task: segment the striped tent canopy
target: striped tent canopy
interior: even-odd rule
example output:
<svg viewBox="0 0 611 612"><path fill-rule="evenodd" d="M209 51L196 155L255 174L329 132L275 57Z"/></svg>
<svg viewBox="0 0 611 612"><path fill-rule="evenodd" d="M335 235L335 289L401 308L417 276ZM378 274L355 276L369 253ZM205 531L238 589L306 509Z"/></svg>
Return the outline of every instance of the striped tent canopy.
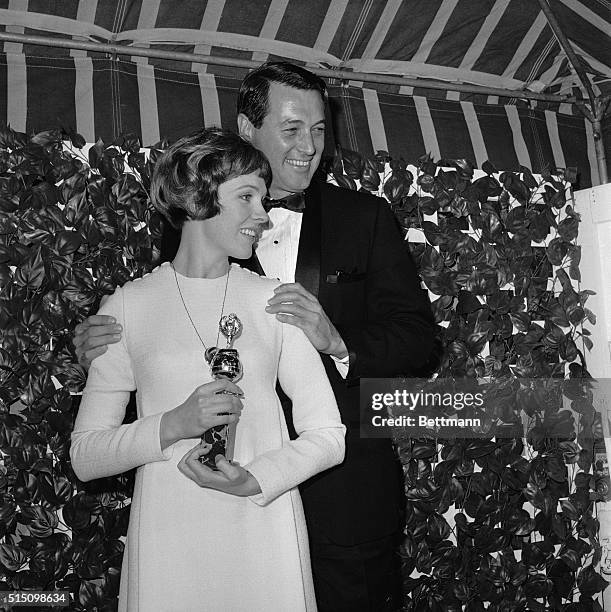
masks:
<svg viewBox="0 0 611 612"><path fill-rule="evenodd" d="M479 167L488 158L497 168L511 170L524 165L539 173L545 166L578 168L580 188L599 183L592 126L578 107L588 97L537 0L0 0L0 31L31 36L27 41L0 41L0 118L16 129L31 132L59 125L75 129L91 143L100 137L107 142L124 133L136 134L144 146L176 137L206 124L234 128L236 91L249 63L282 58L316 69L409 77L409 83L372 83L360 73L354 80L327 77L331 96L332 139L343 146L367 155L381 149L412 162L428 151L436 159L468 158ZM580 60L595 96L611 94L611 3L607 0L546 0ZM221 65L134 55L141 48L210 56L236 65ZM123 46L114 52L40 45L39 37L51 38L62 44L98 43ZM457 83L504 90L495 95L479 91L452 91ZM543 100L525 99L524 92L553 94L556 98ZM431 87L431 81L449 84L448 91ZM611 140L609 120L605 121L607 140Z"/></svg>

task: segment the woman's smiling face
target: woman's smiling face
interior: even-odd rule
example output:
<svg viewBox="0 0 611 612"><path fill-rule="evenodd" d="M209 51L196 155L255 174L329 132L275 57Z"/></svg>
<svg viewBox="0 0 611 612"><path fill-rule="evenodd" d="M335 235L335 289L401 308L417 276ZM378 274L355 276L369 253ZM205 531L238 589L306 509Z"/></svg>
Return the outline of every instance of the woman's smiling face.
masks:
<svg viewBox="0 0 611 612"><path fill-rule="evenodd" d="M253 173L232 178L221 184L218 189L218 199L221 212L215 216L202 221L207 250L222 256L233 257L239 259L247 259L251 257L253 246L260 236L263 229L269 218L263 207L262 202L267 193L267 186L257 171Z"/></svg>

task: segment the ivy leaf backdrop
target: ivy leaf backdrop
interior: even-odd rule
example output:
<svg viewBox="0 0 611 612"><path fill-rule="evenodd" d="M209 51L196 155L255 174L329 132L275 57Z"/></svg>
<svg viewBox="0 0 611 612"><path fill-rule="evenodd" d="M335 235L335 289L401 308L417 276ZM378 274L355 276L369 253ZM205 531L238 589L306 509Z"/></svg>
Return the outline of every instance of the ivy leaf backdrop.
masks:
<svg viewBox="0 0 611 612"><path fill-rule="evenodd" d="M518 378L569 378L581 381L569 399L579 418L578 432L552 439L537 433L536 423L564 420L567 410L535 397L523 404L533 425L527 440L521 437L469 440L413 439L397 434L396 443L405 474L406 536L402 546L406 611L602 610L595 598L607 585L596 569L601 556L595 505L606 485L591 470L597 421L588 389L587 352L592 345L587 326L596 320L585 304L591 291L578 289L580 252L576 242L579 224L567 187L572 173L565 170L535 178L527 168L499 174L489 162L478 175L466 160L435 162L425 155L414 168L381 152L370 158L341 149L324 167L338 185L385 195L409 239L409 246L431 294L443 352L439 376L486 378L489 391L502 397L506 390L519 388ZM69 590L74 594L71 610L115 610L133 473L82 484L72 472L68 454L70 434L86 375L76 361L71 342L75 324L96 310L103 295L158 265L163 222L148 200L151 173L161 149L153 147L145 157L136 138L126 136L109 145L98 140L84 155L80 135L57 128L28 137L5 127L0 130L0 534L0 590Z"/></svg>

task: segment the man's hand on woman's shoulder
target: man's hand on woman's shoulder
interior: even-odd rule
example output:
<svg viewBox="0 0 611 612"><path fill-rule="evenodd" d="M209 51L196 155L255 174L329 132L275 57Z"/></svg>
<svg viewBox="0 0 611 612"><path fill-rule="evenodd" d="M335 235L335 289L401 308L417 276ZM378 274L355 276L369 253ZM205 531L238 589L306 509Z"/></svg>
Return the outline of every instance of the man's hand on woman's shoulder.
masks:
<svg viewBox="0 0 611 612"><path fill-rule="evenodd" d="M341 360L348 356L347 348L337 329L330 320L317 298L298 283L286 283L278 286L274 291L274 295L268 300L268 304L265 309L269 314L274 314L279 321L293 325L302 329L311 344L320 352L328 354Z"/></svg>

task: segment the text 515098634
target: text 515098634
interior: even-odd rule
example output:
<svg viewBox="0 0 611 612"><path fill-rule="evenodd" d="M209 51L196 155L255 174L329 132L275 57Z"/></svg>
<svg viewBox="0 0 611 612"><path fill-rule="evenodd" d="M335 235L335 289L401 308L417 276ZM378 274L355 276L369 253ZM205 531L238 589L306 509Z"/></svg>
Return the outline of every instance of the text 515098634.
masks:
<svg viewBox="0 0 611 612"><path fill-rule="evenodd" d="M68 607L70 603L69 591L0 591L0 606L11 606L15 607L20 606L37 606Z"/></svg>

